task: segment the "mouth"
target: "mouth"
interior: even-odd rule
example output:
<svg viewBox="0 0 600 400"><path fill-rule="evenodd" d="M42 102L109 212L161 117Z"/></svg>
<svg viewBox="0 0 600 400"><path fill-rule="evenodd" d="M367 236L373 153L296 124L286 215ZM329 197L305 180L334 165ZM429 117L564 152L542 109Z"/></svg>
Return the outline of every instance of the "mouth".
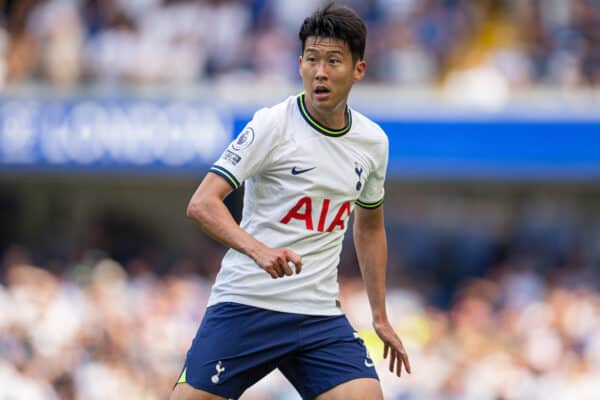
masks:
<svg viewBox="0 0 600 400"><path fill-rule="evenodd" d="M319 98L323 98L328 97L331 92L331 90L325 86L317 86L313 91L316 97Z"/></svg>

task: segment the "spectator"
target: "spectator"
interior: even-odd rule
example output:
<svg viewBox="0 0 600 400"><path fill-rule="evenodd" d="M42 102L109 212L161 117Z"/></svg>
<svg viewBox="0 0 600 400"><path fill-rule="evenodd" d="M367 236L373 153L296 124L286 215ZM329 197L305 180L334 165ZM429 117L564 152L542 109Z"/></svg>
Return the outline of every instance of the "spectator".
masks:
<svg viewBox="0 0 600 400"><path fill-rule="evenodd" d="M63 0L6 1L3 9L6 33L4 60L6 82L15 83L36 79L58 86L81 84L85 79L94 84L191 84L222 77L238 77L244 80L272 76L277 80L294 82L299 78L280 72L288 69L280 65L296 61L297 50L295 29L300 8L314 9L321 1L302 2L262 0L178 0L94 1L74 2ZM467 70L482 68L495 70L511 90L521 90L539 85L580 87L599 83L600 47L600 8L594 0L510 1L503 0L467 1L372 0L368 1L348 1L366 18L371 33L368 42L371 81L407 85L434 86Z"/></svg>

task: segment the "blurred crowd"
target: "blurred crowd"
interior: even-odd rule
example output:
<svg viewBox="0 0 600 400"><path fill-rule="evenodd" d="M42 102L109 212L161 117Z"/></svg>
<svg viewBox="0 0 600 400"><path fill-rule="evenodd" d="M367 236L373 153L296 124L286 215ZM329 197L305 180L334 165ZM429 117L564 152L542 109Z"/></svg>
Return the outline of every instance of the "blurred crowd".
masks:
<svg viewBox="0 0 600 400"><path fill-rule="evenodd" d="M155 85L184 86L207 81L250 82L298 82L296 62L299 51L297 32L303 18L326 2L319 0L1 0L0 8L0 81L5 88L39 83L62 87L89 85ZM367 47L369 81L410 86L426 86L467 84L474 79L482 79L492 85L497 81L515 90L539 86L564 87L587 87L600 84L600 2L596 0L346 0L338 3L351 6L366 19L370 34Z"/></svg>
<svg viewBox="0 0 600 400"><path fill-rule="evenodd" d="M350 243L345 245L340 264L341 306L365 341L377 366L387 400L579 400L596 399L600 388L600 231L595 198L543 196L516 203L514 197L491 193L487 196L403 195L404 200L390 201L386 208L390 255L388 265L388 305L391 321L405 342L415 372L399 379L386 371L381 345L371 327L369 305ZM151 234L136 233L137 228L109 219L93 227L93 240L69 231L69 223L48 226L58 242L40 231L39 244L5 245L0 257L0 399L26 400L161 399L166 398L181 370L184 357L202 317L223 249L202 236L192 238L196 253L166 260L159 249L149 250L143 246L154 246ZM296 400L300 399L281 375L274 372L241 397L245 400Z"/></svg>
<svg viewBox="0 0 600 400"><path fill-rule="evenodd" d="M399 379L387 371L380 343L371 329L367 299L361 281L350 277L342 279L342 304L345 312L365 341L378 368L387 400L551 400L596 400L600 385L600 295L581 271L569 272L565 279L550 279L527 269L503 268L488 276L465 281L448 309L444 310L430 306L422 294L413 289L392 287L387 294L392 322L405 342L414 372ZM128 274L114 259L102 258L75 266L59 275L31 265L24 250L15 247L4 254L5 278L0 293L0 399L22 400L101 400L117 398L136 400L166 399L180 371L186 351L202 317L210 282L200 274L170 274L158 276L149 271ZM300 400L281 374L273 373L249 390L241 399L247 400ZM575 276L580 283L569 284Z"/></svg>

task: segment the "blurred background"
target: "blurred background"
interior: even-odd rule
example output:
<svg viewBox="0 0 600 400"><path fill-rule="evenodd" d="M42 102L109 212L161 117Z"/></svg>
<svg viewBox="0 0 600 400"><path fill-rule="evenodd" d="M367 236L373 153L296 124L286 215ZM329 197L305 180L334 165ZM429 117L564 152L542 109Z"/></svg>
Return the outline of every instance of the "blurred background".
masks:
<svg viewBox="0 0 600 400"><path fill-rule="evenodd" d="M300 91L297 31L304 17L325 2L314 0L0 0L0 399L167 399L204 311L210 287L225 249L208 238L185 215L186 203L211 164L258 108L276 103ZM355 8L368 23L367 78L354 89L350 104L381 124L391 140L385 209L389 244L388 295L390 317L408 349L414 372L410 377L394 378L381 360L381 346L370 327L370 314L349 232L339 266L343 308L368 345L377 364L387 400L476 400L597 399L600 391L600 127L600 0L359 0L338 2ZM274 373L249 390L243 400L295 400L300 399L280 374ZM238 218L242 194L235 192L226 201Z"/></svg>

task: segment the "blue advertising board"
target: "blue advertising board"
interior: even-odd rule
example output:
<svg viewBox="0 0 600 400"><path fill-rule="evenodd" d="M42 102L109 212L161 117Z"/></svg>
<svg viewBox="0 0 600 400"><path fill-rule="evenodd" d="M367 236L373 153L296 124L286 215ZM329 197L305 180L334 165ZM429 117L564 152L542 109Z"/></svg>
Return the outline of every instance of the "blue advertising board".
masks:
<svg viewBox="0 0 600 400"><path fill-rule="evenodd" d="M120 97L116 98L78 98L43 100L30 98L4 98L0 100L0 172L23 171L65 171L77 173L110 172L193 174L203 173L235 135L241 131L251 117L196 100L159 100ZM443 179L560 179L600 180L600 119L562 120L554 116L511 119L506 117L481 120L470 118L388 118L382 119L374 118L388 134L390 141L389 173L392 178Z"/></svg>

